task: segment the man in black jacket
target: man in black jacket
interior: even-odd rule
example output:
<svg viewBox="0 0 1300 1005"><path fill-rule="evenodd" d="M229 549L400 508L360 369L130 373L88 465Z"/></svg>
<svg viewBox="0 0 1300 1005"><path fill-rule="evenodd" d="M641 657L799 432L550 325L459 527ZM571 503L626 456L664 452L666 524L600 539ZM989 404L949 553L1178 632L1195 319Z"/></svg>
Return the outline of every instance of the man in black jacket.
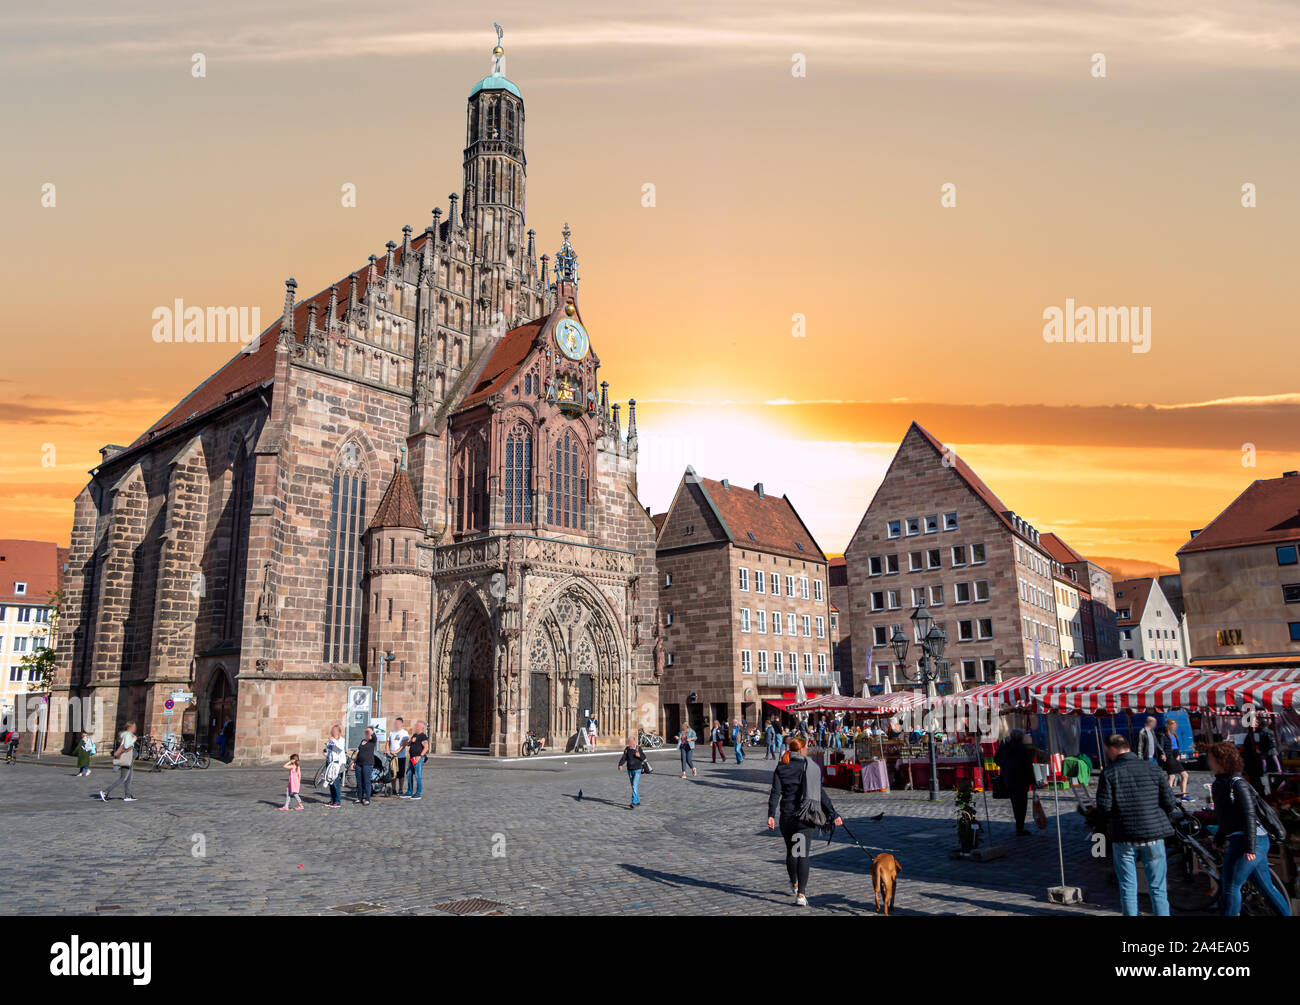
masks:
<svg viewBox="0 0 1300 1005"><path fill-rule="evenodd" d="M1169 910L1166 889L1166 864L1164 839L1174 834L1168 815L1175 807L1174 796L1161 769L1153 762L1134 755L1124 737L1117 734L1107 738L1106 749L1109 762L1098 783L1097 806L1107 816L1107 831L1111 843L1115 870L1119 883L1123 915L1138 916L1136 862L1141 859L1147 880L1154 916L1168 916Z"/></svg>

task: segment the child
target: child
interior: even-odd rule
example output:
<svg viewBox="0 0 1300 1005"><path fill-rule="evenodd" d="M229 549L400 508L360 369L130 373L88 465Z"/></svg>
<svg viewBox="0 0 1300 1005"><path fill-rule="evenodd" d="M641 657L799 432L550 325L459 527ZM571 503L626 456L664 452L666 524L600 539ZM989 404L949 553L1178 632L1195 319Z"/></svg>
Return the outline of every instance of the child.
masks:
<svg viewBox="0 0 1300 1005"><path fill-rule="evenodd" d="M89 732L83 732L76 751L78 771L78 776L87 776L91 773L89 766L91 757L96 753L96 745Z"/></svg>
<svg viewBox="0 0 1300 1005"><path fill-rule="evenodd" d="M296 800L297 804L295 810L304 810L300 794L301 773L299 755L295 753L291 755L289 761L282 767L289 771L285 804L278 809L283 810L289 810L291 801Z"/></svg>

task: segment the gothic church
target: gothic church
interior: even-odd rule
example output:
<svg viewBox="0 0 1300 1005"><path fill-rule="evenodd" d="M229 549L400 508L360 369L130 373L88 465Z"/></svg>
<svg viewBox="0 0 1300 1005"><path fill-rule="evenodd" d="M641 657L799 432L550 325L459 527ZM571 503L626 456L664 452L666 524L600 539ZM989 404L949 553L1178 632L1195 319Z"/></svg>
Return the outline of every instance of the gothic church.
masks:
<svg viewBox="0 0 1300 1005"><path fill-rule="evenodd" d="M425 719L436 750L515 755L530 728L554 746L570 743L584 709L593 709L608 739L659 721L655 528L638 499L636 402L613 403L580 309L577 259L566 223L556 260L536 259L534 230L525 230L525 107L519 88L505 76L499 38L492 72L469 92L462 189L418 236L410 226L359 269L302 301L289 279L281 319L128 447L108 445L76 503L60 636L56 696L103 699L106 731L134 718L142 733L185 732L205 744L233 720L235 758L247 762L316 756L331 724L343 722L350 686L374 687L382 718ZM166 699L176 690L194 694L194 703L169 711Z"/></svg>

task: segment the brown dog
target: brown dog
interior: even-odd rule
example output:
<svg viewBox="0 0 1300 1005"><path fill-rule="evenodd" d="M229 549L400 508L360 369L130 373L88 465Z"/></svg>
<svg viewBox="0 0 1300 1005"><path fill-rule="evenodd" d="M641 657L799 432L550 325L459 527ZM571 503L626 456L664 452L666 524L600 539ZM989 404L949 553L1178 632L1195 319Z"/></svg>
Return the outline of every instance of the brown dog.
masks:
<svg viewBox="0 0 1300 1005"><path fill-rule="evenodd" d="M895 903L897 874L902 870L896 859L890 853L881 853L873 860L871 875L876 898L876 911L880 913L883 888L884 913L887 917Z"/></svg>

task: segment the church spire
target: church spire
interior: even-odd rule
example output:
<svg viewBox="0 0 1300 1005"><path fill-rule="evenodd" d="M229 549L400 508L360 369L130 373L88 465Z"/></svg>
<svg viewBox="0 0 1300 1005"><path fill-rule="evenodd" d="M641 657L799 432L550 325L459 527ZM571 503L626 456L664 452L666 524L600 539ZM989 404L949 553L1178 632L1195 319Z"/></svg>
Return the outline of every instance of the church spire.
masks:
<svg viewBox="0 0 1300 1005"><path fill-rule="evenodd" d="M570 240L571 232L570 225L566 222L562 231L563 239L562 245L555 257L555 279L557 283L570 282L576 286L580 278L577 273L577 257Z"/></svg>

